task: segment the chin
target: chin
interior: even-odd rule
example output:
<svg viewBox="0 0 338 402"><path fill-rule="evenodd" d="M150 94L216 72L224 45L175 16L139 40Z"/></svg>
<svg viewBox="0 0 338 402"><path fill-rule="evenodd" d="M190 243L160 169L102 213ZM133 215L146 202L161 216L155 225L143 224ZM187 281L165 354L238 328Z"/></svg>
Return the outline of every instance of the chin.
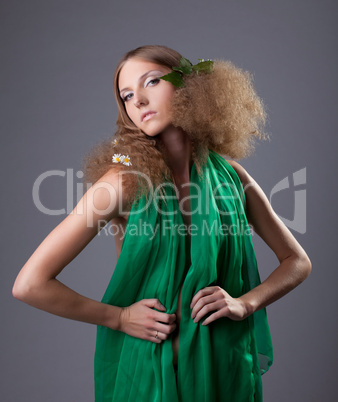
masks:
<svg viewBox="0 0 338 402"><path fill-rule="evenodd" d="M144 133L149 136L154 137L162 133L165 130L162 128L153 128L155 129L142 130L143 132Z"/></svg>
<svg viewBox="0 0 338 402"><path fill-rule="evenodd" d="M152 128L148 127L150 128L146 131L142 131L144 132L149 136L155 137L156 136L160 135L160 134L165 132L166 130L171 128L173 127L171 122L167 122L167 123L159 125L156 127Z"/></svg>

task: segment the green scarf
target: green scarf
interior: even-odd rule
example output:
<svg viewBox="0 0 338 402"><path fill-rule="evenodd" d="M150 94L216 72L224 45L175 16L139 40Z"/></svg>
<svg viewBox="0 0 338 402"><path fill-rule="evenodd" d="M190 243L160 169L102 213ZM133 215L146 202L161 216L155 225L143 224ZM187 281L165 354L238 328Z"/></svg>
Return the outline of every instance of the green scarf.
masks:
<svg viewBox="0 0 338 402"><path fill-rule="evenodd" d="M220 286L235 299L261 283L249 226L245 215L246 205L244 190L237 174L228 162L214 151L210 150L207 162L202 168L204 177L199 177L194 163L191 170L190 200L191 204L191 266L186 263L189 251L184 233L184 223L172 182L165 186L166 202L154 193L147 203L145 196L134 202L128 219L121 253L109 284L101 301L108 304L124 307L146 298L157 298L169 314L176 313L179 290L182 285L177 384L173 364L172 333L160 344L127 335L104 326L97 326L97 333L94 365L96 402L154 402L208 402L213 401L236 402L262 401L262 386L261 375L267 371L273 362L273 350L265 307L239 322L223 317L204 326L201 324L212 312L206 315L197 323L192 322L190 304L193 297L200 289L210 286Z"/></svg>

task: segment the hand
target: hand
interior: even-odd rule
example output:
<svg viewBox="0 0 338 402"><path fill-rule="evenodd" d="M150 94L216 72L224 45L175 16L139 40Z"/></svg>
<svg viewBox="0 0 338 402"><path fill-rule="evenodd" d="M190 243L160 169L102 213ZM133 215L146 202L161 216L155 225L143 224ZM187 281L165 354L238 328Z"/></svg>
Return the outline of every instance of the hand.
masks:
<svg viewBox="0 0 338 402"><path fill-rule="evenodd" d="M209 312L216 310L216 312L207 317L201 325L206 325L222 317L227 317L236 321L241 321L251 314L249 306L239 298L232 298L225 290L218 286L213 286L204 288L198 291L193 298L190 306L192 309L192 313L191 317L194 318L194 322L197 322Z"/></svg>
<svg viewBox="0 0 338 402"><path fill-rule="evenodd" d="M131 336L161 344L162 340L167 340L168 335L176 329L176 314L161 313L152 309L153 307L163 311L165 308L161 304L158 299L143 299L127 307L121 307L119 330ZM157 339L155 337L157 333Z"/></svg>

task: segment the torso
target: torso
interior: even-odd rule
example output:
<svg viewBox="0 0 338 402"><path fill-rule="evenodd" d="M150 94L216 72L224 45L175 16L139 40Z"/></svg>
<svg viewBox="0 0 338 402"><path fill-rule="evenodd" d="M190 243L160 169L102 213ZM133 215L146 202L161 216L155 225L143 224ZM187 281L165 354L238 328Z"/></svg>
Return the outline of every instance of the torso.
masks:
<svg viewBox="0 0 338 402"><path fill-rule="evenodd" d="M187 263L190 268L191 262L191 254L190 256L191 244L190 230L191 218L190 213L191 209L190 204L190 189L189 185L179 189L179 195L178 200L183 220L186 226L187 226L186 235L187 236L186 241L188 242L187 247L189 254L187 257L186 265ZM177 303L176 320L177 327L172 334L173 358L173 364L177 367L178 361L179 337L179 326L181 318L181 302L182 284L180 289ZM185 201L181 203L182 198L185 198Z"/></svg>
<svg viewBox="0 0 338 402"><path fill-rule="evenodd" d="M185 232L187 237L186 240L188 242L187 247L190 252L191 247L190 246L191 243L190 230L191 219L190 214L191 209L190 204L190 186L182 187L176 184L178 191L178 200L183 220L188 229ZM173 364L176 366L178 362L179 334L179 326L181 318L181 299L182 285L180 289L177 303L176 318L176 329L172 333L173 360ZM118 217L111 220L111 224L117 227L119 229L114 231L115 235L114 236L117 254L117 258L119 258L122 246L123 240L123 234L125 233L126 225L129 214L122 217ZM190 268L191 262L191 256L189 251L186 262ZM181 202L184 197L186 199Z"/></svg>

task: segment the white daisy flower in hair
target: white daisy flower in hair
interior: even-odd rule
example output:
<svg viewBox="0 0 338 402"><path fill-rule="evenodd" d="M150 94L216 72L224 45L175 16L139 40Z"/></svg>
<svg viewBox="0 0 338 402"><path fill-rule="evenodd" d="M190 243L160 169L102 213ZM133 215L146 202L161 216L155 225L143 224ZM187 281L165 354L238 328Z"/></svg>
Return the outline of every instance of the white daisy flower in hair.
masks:
<svg viewBox="0 0 338 402"><path fill-rule="evenodd" d="M112 162L117 163L122 163L122 159L121 154L114 154L112 158Z"/></svg>
<svg viewBox="0 0 338 402"><path fill-rule="evenodd" d="M114 139L112 142L114 146L117 145L118 141L117 139Z"/></svg>
<svg viewBox="0 0 338 402"><path fill-rule="evenodd" d="M129 155L123 155L121 156L122 162L123 164L128 165L126 166L132 165L130 161Z"/></svg>

